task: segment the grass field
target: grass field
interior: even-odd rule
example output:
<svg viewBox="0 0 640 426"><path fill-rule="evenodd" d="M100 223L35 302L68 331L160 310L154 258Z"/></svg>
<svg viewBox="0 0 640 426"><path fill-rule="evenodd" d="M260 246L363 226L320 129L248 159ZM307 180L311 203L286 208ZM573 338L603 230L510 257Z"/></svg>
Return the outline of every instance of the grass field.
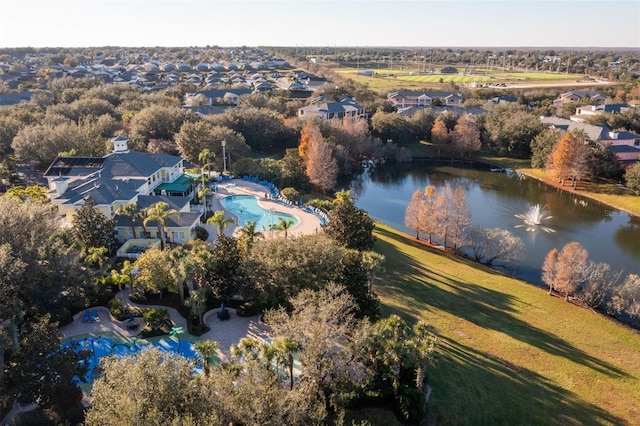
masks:
<svg viewBox="0 0 640 426"><path fill-rule="evenodd" d="M427 248L410 237L376 223L376 250L386 256L386 274L374 288L381 298L384 316L395 313L408 320L425 319L431 324L439 339L436 362L427 374L433 391L430 403L430 420L439 424L498 425L637 424L640 414L640 334L588 310L572 305L560 298L550 296L542 289L505 276L466 260Z"/></svg>
<svg viewBox="0 0 640 426"><path fill-rule="evenodd" d="M572 74L533 72L504 72L500 69L495 68L487 70L483 68L476 68L473 72L465 75L457 74L422 74L418 68L388 69L381 69L369 68L374 72L374 76L365 76L357 73L368 68L362 66L358 68L347 67L333 68L333 70L358 82L366 85L373 90L387 90L393 87L407 89L422 88L428 86L436 87L444 83L453 82L457 84L466 84L474 82L483 83L512 83L516 84L527 83L573 83L584 79L584 75Z"/></svg>

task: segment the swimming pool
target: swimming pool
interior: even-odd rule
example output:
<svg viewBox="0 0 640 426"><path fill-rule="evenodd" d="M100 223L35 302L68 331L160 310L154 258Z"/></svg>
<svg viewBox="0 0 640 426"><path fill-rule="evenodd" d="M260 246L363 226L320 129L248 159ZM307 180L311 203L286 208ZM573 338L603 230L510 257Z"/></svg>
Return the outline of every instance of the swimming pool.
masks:
<svg viewBox="0 0 640 426"><path fill-rule="evenodd" d="M289 214L276 211L267 210L260 206L256 197L249 195L231 195L221 199L221 203L224 208L238 217L239 226L244 226L249 221L256 221L256 231L269 231L272 225L277 225L280 217L287 221L293 221L293 226L298 225L298 219L294 216Z"/></svg>
<svg viewBox="0 0 640 426"><path fill-rule="evenodd" d="M165 337L152 341L135 338L130 338L125 340L116 336L112 333L106 333L103 335L70 338L68 342L63 344L62 347L66 348L70 346L72 342L77 344L77 351L84 350L88 350L90 354L87 360L88 364L87 377L78 380L83 383L89 383L93 381L94 377L94 370L102 358L108 356L124 357L137 353L148 347L153 346L163 352L169 352L176 353L187 358L198 361L194 369L194 373L198 373L202 371L201 356L194 350L194 342L183 340L179 341L176 339ZM209 361L218 362L212 359Z"/></svg>

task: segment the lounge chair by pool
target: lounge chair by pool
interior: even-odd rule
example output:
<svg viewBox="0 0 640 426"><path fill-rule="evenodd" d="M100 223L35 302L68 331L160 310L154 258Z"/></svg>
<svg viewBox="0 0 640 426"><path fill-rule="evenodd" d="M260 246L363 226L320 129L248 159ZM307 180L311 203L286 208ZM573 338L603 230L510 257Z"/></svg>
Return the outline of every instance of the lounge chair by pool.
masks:
<svg viewBox="0 0 640 426"><path fill-rule="evenodd" d="M91 313L91 322L95 322L99 320L98 310L93 310Z"/></svg>
<svg viewBox="0 0 640 426"><path fill-rule="evenodd" d="M86 310L84 311L83 322L89 322L90 320L90 314L89 310Z"/></svg>

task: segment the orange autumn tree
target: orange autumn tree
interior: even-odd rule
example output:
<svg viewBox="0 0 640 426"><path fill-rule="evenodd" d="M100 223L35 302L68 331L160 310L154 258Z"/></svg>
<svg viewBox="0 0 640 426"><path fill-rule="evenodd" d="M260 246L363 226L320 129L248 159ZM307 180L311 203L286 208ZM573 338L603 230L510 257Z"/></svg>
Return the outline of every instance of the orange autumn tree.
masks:
<svg viewBox="0 0 640 426"><path fill-rule="evenodd" d="M450 140L450 136L449 131L444 120L438 118L435 122L432 128L431 133L431 140L432 144L437 146L438 155L440 155L441 147L448 145Z"/></svg>
<svg viewBox="0 0 640 426"><path fill-rule="evenodd" d="M298 150L300 157L304 159L306 164L307 153L310 141L313 140L322 140L322 135L318 126L311 121L307 121L303 128L302 127L300 138Z"/></svg>
<svg viewBox="0 0 640 426"><path fill-rule="evenodd" d="M338 165L334 155L334 147L325 141L317 125L312 122L307 122L301 132L299 152L304 161L307 175L311 184L315 186L321 191L325 193L331 190L336 184L339 172Z"/></svg>
<svg viewBox="0 0 640 426"><path fill-rule="evenodd" d="M591 149L584 135L577 133L566 133L555 145L549 159L547 168L552 177L564 186L566 180L570 179L574 188L577 186L577 182L588 176L590 172L588 161Z"/></svg>
<svg viewBox="0 0 640 426"><path fill-rule="evenodd" d="M461 151L464 156L464 152L468 152L470 158L472 152L480 151L481 147L480 131L475 119L471 114L463 114L460 118L455 126L451 136L454 146Z"/></svg>

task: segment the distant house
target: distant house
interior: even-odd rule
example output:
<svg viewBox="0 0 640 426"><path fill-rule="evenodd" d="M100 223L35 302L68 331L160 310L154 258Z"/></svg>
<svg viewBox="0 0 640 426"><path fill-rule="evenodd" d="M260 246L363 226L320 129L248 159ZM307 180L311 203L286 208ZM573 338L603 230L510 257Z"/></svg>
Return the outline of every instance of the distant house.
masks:
<svg viewBox="0 0 640 426"><path fill-rule="evenodd" d="M597 105L604 105L606 102L606 96L603 95L597 92L589 91L573 91L561 94L558 99L554 100L553 103L556 106L568 103L575 103L580 102L586 99L591 103Z"/></svg>
<svg viewBox="0 0 640 426"><path fill-rule="evenodd" d="M515 96L498 96L488 100L488 102L493 104L496 105L507 103L514 103L518 101L518 98Z"/></svg>
<svg viewBox="0 0 640 426"><path fill-rule="evenodd" d="M441 91L426 91L422 92L410 91L400 91L388 93L387 98L396 108L404 108L410 106L430 106L434 104L438 105L453 106L459 106L463 101L462 95Z"/></svg>
<svg viewBox="0 0 640 426"><path fill-rule="evenodd" d="M122 242L134 238L128 218L117 215L118 209L128 203L135 203L140 210L162 200L180 212L180 216L169 219L167 237L169 242L183 243L196 237L194 228L201 224L200 217L202 212L191 212L189 202L193 197L195 184L192 178L183 172L183 158L162 154L150 154L128 150L128 139L117 137L112 139L115 151L103 157L57 157L43 175L48 181L49 190L47 194L65 224L69 226L73 223L75 211L85 205L86 201L92 199L95 205L107 218L116 220L117 238ZM144 235L148 238L159 238L156 224L150 223L146 228L146 235L140 218L133 224L137 237Z"/></svg>
<svg viewBox="0 0 640 426"><path fill-rule="evenodd" d="M238 88L236 89L204 90L193 93L189 93L185 95L185 103L189 103L190 98L194 98L198 96L205 98L205 105L237 105L239 97L243 95L252 93L251 89Z"/></svg>
<svg viewBox="0 0 640 426"><path fill-rule="evenodd" d="M34 94L33 92L26 91L24 92L16 93L12 93L0 95L0 108L15 105L22 102L28 102Z"/></svg>
<svg viewBox="0 0 640 426"><path fill-rule="evenodd" d="M634 111L636 109L626 104L605 104L603 105L587 105L576 108L576 113L569 118L573 121L580 122L585 122L590 118L598 115L603 113L616 114L623 113L629 111Z"/></svg>
<svg viewBox="0 0 640 426"><path fill-rule="evenodd" d="M584 132L588 138L607 147L613 153L624 166L640 161L640 135L624 131L613 131L605 125L592 125L556 117L542 117L541 122L550 128L566 131L580 130Z"/></svg>
<svg viewBox="0 0 640 426"><path fill-rule="evenodd" d="M299 109L298 116L302 118L311 117L319 117L327 120L334 119L350 119L367 118L364 108L351 100L345 100L337 102L325 102L310 104Z"/></svg>
<svg viewBox="0 0 640 426"><path fill-rule="evenodd" d="M458 72L457 68L453 67L445 67L441 69L440 73L443 74L457 74Z"/></svg>

